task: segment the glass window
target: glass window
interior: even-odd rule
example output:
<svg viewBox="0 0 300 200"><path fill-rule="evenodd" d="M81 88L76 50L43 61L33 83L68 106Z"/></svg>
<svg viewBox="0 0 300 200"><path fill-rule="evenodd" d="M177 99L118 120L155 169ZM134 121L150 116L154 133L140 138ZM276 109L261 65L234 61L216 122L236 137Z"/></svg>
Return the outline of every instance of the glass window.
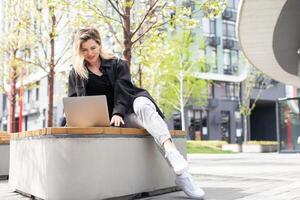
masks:
<svg viewBox="0 0 300 200"><path fill-rule="evenodd" d="M239 0L235 0L235 8L238 9L239 5Z"/></svg>
<svg viewBox="0 0 300 200"><path fill-rule="evenodd" d="M214 71L217 71L217 64L216 57L217 59L216 54L216 48L212 48L211 57L211 62L210 60L211 65L211 69Z"/></svg>
<svg viewBox="0 0 300 200"><path fill-rule="evenodd" d="M30 103L31 97L31 91L32 90L28 89L27 94L27 102Z"/></svg>
<svg viewBox="0 0 300 200"><path fill-rule="evenodd" d="M36 91L35 100L38 101L39 99L39 92L40 82L39 81L37 82L36 83L37 88L36 86Z"/></svg>
<svg viewBox="0 0 300 200"><path fill-rule="evenodd" d="M238 51L236 50L231 50L231 65L234 66L238 66Z"/></svg>
<svg viewBox="0 0 300 200"><path fill-rule="evenodd" d="M3 98L3 103L2 107L3 111L7 109L6 107L8 98L7 99L7 95L3 94L2 98L3 96L2 100Z"/></svg>
<svg viewBox="0 0 300 200"><path fill-rule="evenodd" d="M236 7L235 6L235 4L234 0L228 0L228 2L227 7L232 8Z"/></svg>
<svg viewBox="0 0 300 200"><path fill-rule="evenodd" d="M228 68L230 65L230 52L227 50L226 49L223 53L223 60L224 68Z"/></svg>
<svg viewBox="0 0 300 200"><path fill-rule="evenodd" d="M43 109L43 113L42 111L43 115L43 128L46 127L46 109Z"/></svg>
<svg viewBox="0 0 300 200"><path fill-rule="evenodd" d="M232 99L233 100L238 98L238 87L237 83L226 83L225 90L226 96L228 99Z"/></svg>
<svg viewBox="0 0 300 200"><path fill-rule="evenodd" d="M227 8L228 6L228 8L237 9L238 8L239 0L228 0Z"/></svg>
<svg viewBox="0 0 300 200"><path fill-rule="evenodd" d="M214 19L215 20L210 20L210 34L216 34L216 20Z"/></svg>
<svg viewBox="0 0 300 200"><path fill-rule="evenodd" d="M223 34L224 37L234 37L236 36L235 29L235 24L234 24L223 22L222 26Z"/></svg>
<svg viewBox="0 0 300 200"><path fill-rule="evenodd" d="M36 101L40 100L39 99L39 88L36 88Z"/></svg>
<svg viewBox="0 0 300 200"><path fill-rule="evenodd" d="M209 34L210 32L210 20L209 20L205 18L202 19L203 32Z"/></svg>
<svg viewBox="0 0 300 200"><path fill-rule="evenodd" d="M226 34L230 37L235 37L236 36L235 33L235 25L233 24L227 24L228 28L228 34Z"/></svg>
<svg viewBox="0 0 300 200"><path fill-rule="evenodd" d="M227 141L229 144L230 142L230 138L231 140L230 133L230 111L221 111L221 134L222 140Z"/></svg>
<svg viewBox="0 0 300 200"><path fill-rule="evenodd" d="M214 85L211 83L209 83L208 86L208 96L209 98L213 98L214 96L213 97L214 91Z"/></svg>
<svg viewBox="0 0 300 200"><path fill-rule="evenodd" d="M204 139L204 140L208 139L208 128L207 124L208 116L208 112L207 110L203 110L197 109L191 111L191 116L189 120L190 121L189 130L189 138L193 140L199 140Z"/></svg>

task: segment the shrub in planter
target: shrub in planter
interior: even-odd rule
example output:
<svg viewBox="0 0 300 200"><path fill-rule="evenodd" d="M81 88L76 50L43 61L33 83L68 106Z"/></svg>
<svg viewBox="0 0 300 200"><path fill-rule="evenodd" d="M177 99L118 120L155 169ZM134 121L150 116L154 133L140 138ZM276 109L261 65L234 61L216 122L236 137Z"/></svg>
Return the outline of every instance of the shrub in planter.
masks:
<svg viewBox="0 0 300 200"><path fill-rule="evenodd" d="M242 150L242 145L240 144L223 144L222 146L222 150L226 151L227 150L234 152L241 152Z"/></svg>
<svg viewBox="0 0 300 200"><path fill-rule="evenodd" d="M271 152L275 152L277 151L277 147L278 143L275 141L249 141L242 144L242 151L248 153L254 153Z"/></svg>

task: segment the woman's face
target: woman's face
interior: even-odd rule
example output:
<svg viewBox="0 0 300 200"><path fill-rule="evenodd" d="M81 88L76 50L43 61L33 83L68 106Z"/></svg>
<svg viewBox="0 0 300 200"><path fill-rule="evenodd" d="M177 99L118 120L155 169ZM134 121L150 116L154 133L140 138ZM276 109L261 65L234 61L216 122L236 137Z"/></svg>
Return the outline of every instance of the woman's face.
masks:
<svg viewBox="0 0 300 200"><path fill-rule="evenodd" d="M96 63L99 57L100 53L100 46L95 40L91 39L89 39L81 44L81 52L84 57L84 58L88 63L93 64L91 63Z"/></svg>

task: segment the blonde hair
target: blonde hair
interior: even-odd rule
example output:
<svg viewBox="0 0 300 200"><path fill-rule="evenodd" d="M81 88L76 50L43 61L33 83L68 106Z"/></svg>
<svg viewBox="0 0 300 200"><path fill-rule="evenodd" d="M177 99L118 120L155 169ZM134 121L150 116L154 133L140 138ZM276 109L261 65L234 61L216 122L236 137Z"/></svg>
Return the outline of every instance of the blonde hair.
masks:
<svg viewBox="0 0 300 200"><path fill-rule="evenodd" d="M85 66L85 62L81 49L82 44L90 39L94 40L94 41L100 45L100 58L107 59L115 59L116 57L113 53L104 49L101 44L101 40L99 32L95 28L89 27L81 29L75 34L73 46L73 66L75 71L77 75L84 79L88 79L88 72L86 67Z"/></svg>

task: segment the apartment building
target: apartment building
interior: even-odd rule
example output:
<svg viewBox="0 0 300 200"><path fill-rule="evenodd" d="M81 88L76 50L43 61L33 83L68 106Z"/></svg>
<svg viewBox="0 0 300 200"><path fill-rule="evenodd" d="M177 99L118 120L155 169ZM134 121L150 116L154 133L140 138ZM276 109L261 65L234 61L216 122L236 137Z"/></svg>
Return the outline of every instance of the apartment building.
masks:
<svg viewBox="0 0 300 200"><path fill-rule="evenodd" d="M209 71L205 73L198 73L199 78L211 80L213 81L209 88L209 94L208 105L205 107L196 107L192 105L186 107L185 114L187 117L185 121L189 139L216 140L224 140L230 143L234 143L243 141L244 128L248 129L248 139L255 140L276 140L276 123L269 123L268 129L262 121L263 117L265 122L276 122L276 110L275 103L277 99L286 96L286 92L285 85L270 79L267 83L270 89L264 88L260 85L266 83L262 77L258 79L254 88L250 101L250 106L255 100L259 92L259 88L263 88L252 114L249 118L247 128L243 126L243 117L239 111L239 100L242 96L242 91L245 87L244 82L248 74L247 70L248 66L241 50L237 35L236 28L238 12L239 0L229 0L227 6L222 15L215 19L210 20L204 17L201 13L196 16L201 23L199 27L196 31L197 35L206 38L206 47L201 53L208 58ZM174 128L181 128L179 115L175 115ZM197 1L188 1L192 8L196 5Z"/></svg>

